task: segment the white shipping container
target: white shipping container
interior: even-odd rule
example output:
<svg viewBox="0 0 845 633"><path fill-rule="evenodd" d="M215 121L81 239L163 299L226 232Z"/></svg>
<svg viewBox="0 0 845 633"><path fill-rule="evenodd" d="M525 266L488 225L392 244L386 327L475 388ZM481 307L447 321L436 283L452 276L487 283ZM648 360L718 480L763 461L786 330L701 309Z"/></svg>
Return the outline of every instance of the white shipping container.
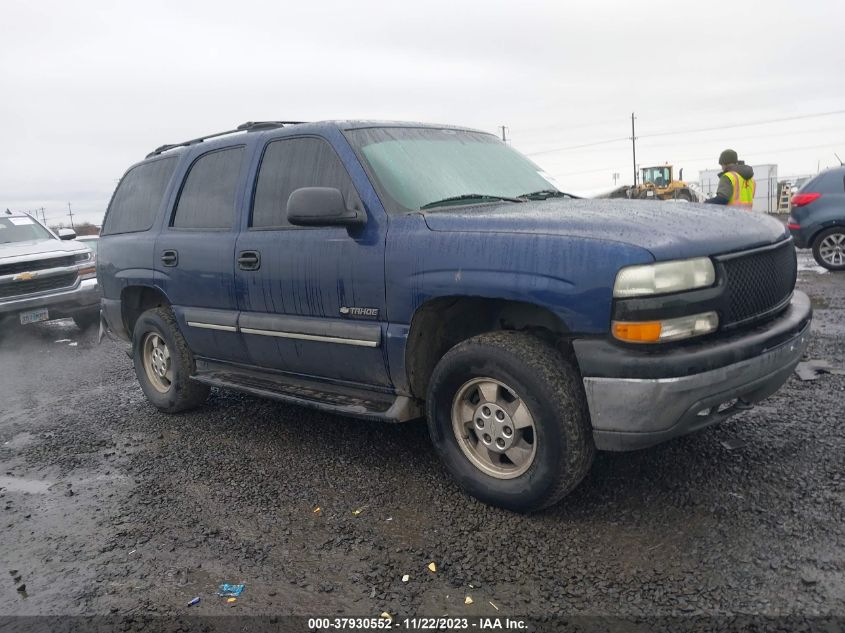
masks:
<svg viewBox="0 0 845 633"><path fill-rule="evenodd" d="M771 164L751 165L754 171L754 178L756 186L752 209L757 212L772 213L777 213L777 165ZM715 195L718 185L720 170L706 170L699 172L699 186L707 199Z"/></svg>

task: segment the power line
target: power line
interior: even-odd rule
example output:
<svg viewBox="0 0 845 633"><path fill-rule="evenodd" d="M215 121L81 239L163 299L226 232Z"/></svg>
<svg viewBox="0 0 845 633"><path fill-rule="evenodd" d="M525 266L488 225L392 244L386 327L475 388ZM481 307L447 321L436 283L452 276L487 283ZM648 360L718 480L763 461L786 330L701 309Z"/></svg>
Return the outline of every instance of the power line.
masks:
<svg viewBox="0 0 845 633"><path fill-rule="evenodd" d="M828 112L794 116L753 122L747 122L714 127L693 129L670 131L641 135L641 138L648 138L660 136L667 136L685 133L695 133L742 127L762 125L814 118L843 114L845 114L845 110L837 110Z"/></svg>
<svg viewBox="0 0 845 633"><path fill-rule="evenodd" d="M618 124L619 120L618 117L601 121L585 122L573 126L563 127L553 124L524 128L520 128L520 135L528 133L545 131L550 130L557 132L576 130L607 125Z"/></svg>
<svg viewBox="0 0 845 633"><path fill-rule="evenodd" d="M533 156L561 151L566 151L576 149L578 149L600 145L630 140L630 137L619 137L617 138L571 146L561 148L557 148L526 153L527 156Z"/></svg>
<svg viewBox="0 0 845 633"><path fill-rule="evenodd" d="M638 136L639 139L690 133L695 133L769 124L845 114L845 109L827 112L793 116L760 121L748 122L703 128L659 132L648 134L642 134ZM525 153L528 157L557 152L567 151L630 140L630 137L620 137L600 141Z"/></svg>
<svg viewBox="0 0 845 633"><path fill-rule="evenodd" d="M774 133L768 133L743 136L726 138L711 138L695 140L680 140L669 142L664 142L653 144L649 143L643 144L640 146L645 149L677 146L681 144L688 145L711 143L725 143L744 140L752 140L799 135L810 135L824 132L841 131L842 127L827 127L825 128L817 128L810 130L801 130L792 132Z"/></svg>
<svg viewBox="0 0 845 633"><path fill-rule="evenodd" d="M798 151L823 148L831 148L840 145L845 145L845 141L840 141L836 142L822 144L806 146L764 150L753 152L743 152L742 156L748 156L768 154L776 152L785 152ZM688 158L679 159L675 162L697 161L704 160L712 160L712 156L708 157Z"/></svg>
<svg viewBox="0 0 845 633"><path fill-rule="evenodd" d="M839 145L845 145L845 141L825 144L795 147L764 150L753 152L744 152L741 156L749 156L762 155L777 152L783 152L798 151L831 147ZM582 171L561 173L556 171L555 176L568 176L589 174L616 170L618 165ZM690 162L710 160L713 160L713 156L704 156L706 157L683 158L675 160L674 163Z"/></svg>
<svg viewBox="0 0 845 633"><path fill-rule="evenodd" d="M824 132L841 131L842 127L827 127L825 128L815 128L811 130L801 130L789 132L777 133L766 132L762 134L746 135L727 138L728 137L711 138L694 140L690 139L682 139L674 141L653 143L639 143L637 147L643 150L648 150L657 148L674 147L681 145L700 145L722 143L732 143L733 141L748 140L754 140L770 138L776 138L799 135L807 135L818 134ZM615 148L602 148L594 151L600 152L607 151L619 151ZM637 140L643 137L638 135Z"/></svg>

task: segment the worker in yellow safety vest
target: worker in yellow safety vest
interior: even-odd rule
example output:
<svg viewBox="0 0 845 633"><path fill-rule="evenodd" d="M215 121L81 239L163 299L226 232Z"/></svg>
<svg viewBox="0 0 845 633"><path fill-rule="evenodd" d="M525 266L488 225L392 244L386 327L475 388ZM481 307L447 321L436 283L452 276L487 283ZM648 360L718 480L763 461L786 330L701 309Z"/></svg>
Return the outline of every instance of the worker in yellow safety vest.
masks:
<svg viewBox="0 0 845 633"><path fill-rule="evenodd" d="M722 168L716 194L713 198L706 200L707 203L734 206L751 212L756 185L753 179L753 168L738 160L737 152L731 149L725 149L719 157L719 163Z"/></svg>

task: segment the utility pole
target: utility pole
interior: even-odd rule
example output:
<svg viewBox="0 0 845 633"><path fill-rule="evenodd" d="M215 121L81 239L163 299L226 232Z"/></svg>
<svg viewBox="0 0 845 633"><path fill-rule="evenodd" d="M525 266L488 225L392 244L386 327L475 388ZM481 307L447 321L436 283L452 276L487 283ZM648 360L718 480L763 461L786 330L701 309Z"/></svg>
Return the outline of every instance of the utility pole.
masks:
<svg viewBox="0 0 845 633"><path fill-rule="evenodd" d="M36 219L37 217L37 212L40 211L42 219L42 223L46 225L45 209L46 208L43 207L36 209Z"/></svg>
<svg viewBox="0 0 845 633"><path fill-rule="evenodd" d="M507 143L506 132L507 129L509 129L505 126L503 124L500 128L502 132L502 141L506 143Z"/></svg>
<svg viewBox="0 0 845 633"><path fill-rule="evenodd" d="M636 156L636 147L635 124L635 115L632 111L631 118L632 134L631 141L632 139L633 161L634 187L638 185L638 178Z"/></svg>
<svg viewBox="0 0 845 633"><path fill-rule="evenodd" d="M68 206L71 228L75 230L75 229L73 221L73 215L70 202L67 203Z"/></svg>

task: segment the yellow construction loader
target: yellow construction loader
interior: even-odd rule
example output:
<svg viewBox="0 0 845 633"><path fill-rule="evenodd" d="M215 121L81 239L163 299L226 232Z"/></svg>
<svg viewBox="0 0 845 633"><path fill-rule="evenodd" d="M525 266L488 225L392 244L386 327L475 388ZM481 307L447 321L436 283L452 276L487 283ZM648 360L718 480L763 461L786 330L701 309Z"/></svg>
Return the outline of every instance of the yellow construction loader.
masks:
<svg viewBox="0 0 845 633"><path fill-rule="evenodd" d="M679 179L674 181L673 172L673 165L667 165L655 166L641 168L641 179L639 184L630 188L627 197L643 199L679 200L694 201L697 197L683 180L683 168L679 172Z"/></svg>

